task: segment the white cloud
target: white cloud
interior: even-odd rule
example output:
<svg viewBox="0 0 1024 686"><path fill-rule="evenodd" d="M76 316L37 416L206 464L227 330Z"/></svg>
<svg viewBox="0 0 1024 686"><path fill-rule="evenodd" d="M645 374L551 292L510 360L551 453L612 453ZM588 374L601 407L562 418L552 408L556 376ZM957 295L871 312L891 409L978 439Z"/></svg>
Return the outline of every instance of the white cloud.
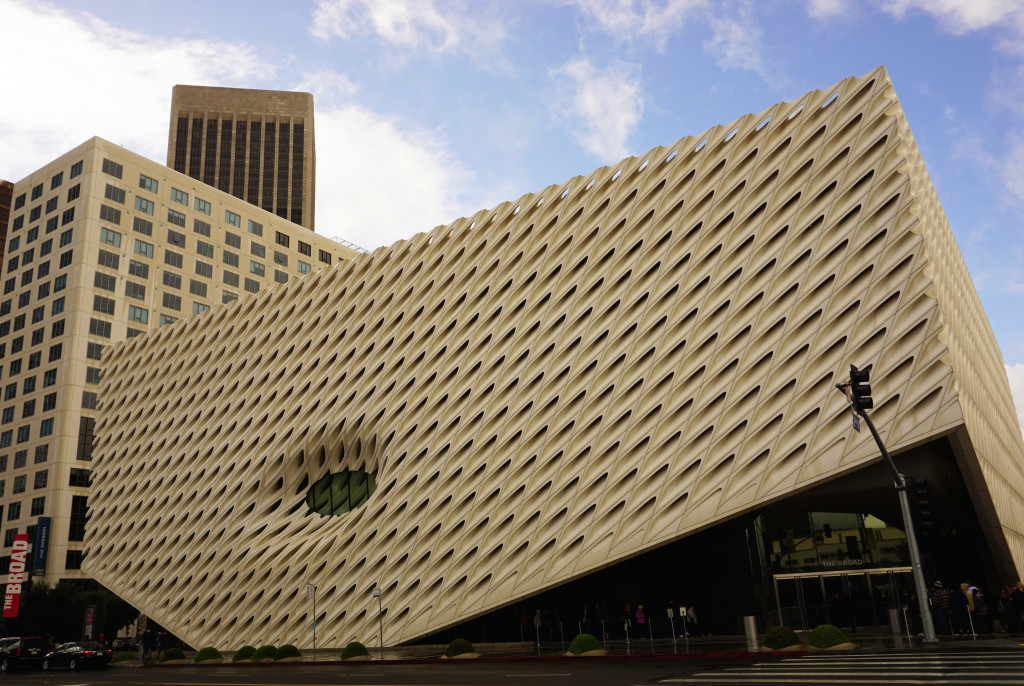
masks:
<svg viewBox="0 0 1024 686"><path fill-rule="evenodd" d="M565 87L552 106L556 118L566 124L579 145L587 152L606 164L616 161L628 155L628 139L640 122L644 105L640 82L640 69L638 65L617 62L602 70L595 68L586 58L577 58L549 72L549 76L560 81Z"/></svg>
<svg viewBox="0 0 1024 686"><path fill-rule="evenodd" d="M469 53L490 52L505 39L504 23L491 6L482 2L448 2L441 9L434 0L320 0L315 8L310 31L318 39L326 41L336 38L345 40L367 33L376 35L380 40L395 47L410 51L434 53Z"/></svg>
<svg viewBox="0 0 1024 686"><path fill-rule="evenodd" d="M890 13L898 19L902 19L909 13L917 11L932 15L940 20L947 30L957 34L989 27L999 24L1013 15L1020 13L1024 5L1020 0L883 0L880 4L883 10Z"/></svg>
<svg viewBox="0 0 1024 686"><path fill-rule="evenodd" d="M823 18L841 16L845 14L849 7L849 3L845 0L807 0L807 10L810 15L815 18Z"/></svg>
<svg viewBox="0 0 1024 686"><path fill-rule="evenodd" d="M1003 164L1002 173L1004 183L1009 191L1019 200L1024 202L1024 138L1018 136L1010 141Z"/></svg>
<svg viewBox="0 0 1024 686"><path fill-rule="evenodd" d="M165 161L171 88L176 83L220 85L256 82L275 73L272 65L259 61L252 46L204 40L168 40L121 30L90 15L70 13L47 4L0 1L0 14L3 18L4 38L0 43L0 64L32 64L32 69L7 69L3 87L8 96L0 110L0 175L15 181L96 134L160 162Z"/></svg>
<svg viewBox="0 0 1024 686"><path fill-rule="evenodd" d="M1024 364L1015 364L1013 365L1005 365L1007 375L1009 380L1012 396L1015 404L1019 425L1024 434Z"/></svg>
<svg viewBox="0 0 1024 686"><path fill-rule="evenodd" d="M713 37L704 43L704 51L712 56L722 69L737 69L751 71L760 75L770 82L772 80L763 60L761 40L762 32L749 5L745 4L734 12L730 12L728 16L712 17L710 23Z"/></svg>
<svg viewBox="0 0 1024 686"><path fill-rule="evenodd" d="M471 174L448 152L445 142L431 132L404 130L398 122L385 119L355 104L331 110L317 110L316 115L317 177L317 232L325 235L344 238L366 249L372 249L452 221L468 211L459 201L459 192L471 179Z"/></svg>
<svg viewBox="0 0 1024 686"><path fill-rule="evenodd" d="M651 40L659 51L664 49L665 43L670 36L682 29L686 19L696 10L707 6L706 0L568 0L578 11L596 24L599 29L620 40L631 41L642 39Z"/></svg>

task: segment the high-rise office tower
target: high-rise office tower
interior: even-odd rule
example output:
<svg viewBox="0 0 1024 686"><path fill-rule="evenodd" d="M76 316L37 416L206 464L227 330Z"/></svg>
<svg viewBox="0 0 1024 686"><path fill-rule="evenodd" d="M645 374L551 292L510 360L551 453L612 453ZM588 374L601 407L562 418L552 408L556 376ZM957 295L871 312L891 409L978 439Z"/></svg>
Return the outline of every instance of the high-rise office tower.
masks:
<svg viewBox="0 0 1024 686"><path fill-rule="evenodd" d="M355 256L355 251L100 138L94 138L50 162L14 184L10 227L0 287L0 575L7 572L16 535L28 534L33 547L32 575L48 583L85 577L80 570L92 465L92 438L101 381L100 358L111 345L149 331L161 336L164 327L227 302L248 308L260 292ZM159 425L162 420L154 416L139 423L139 430ZM191 321L181 321L176 327L192 327Z"/></svg>
<svg viewBox="0 0 1024 686"><path fill-rule="evenodd" d="M314 229L315 189L315 160L313 96L308 93L181 85L173 87L169 135L167 166L309 229Z"/></svg>

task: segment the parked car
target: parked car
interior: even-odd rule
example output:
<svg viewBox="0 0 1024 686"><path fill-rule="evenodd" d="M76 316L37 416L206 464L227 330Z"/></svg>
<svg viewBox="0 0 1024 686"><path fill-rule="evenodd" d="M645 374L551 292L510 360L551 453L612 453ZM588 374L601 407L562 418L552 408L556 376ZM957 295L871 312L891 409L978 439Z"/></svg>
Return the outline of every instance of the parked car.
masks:
<svg viewBox="0 0 1024 686"><path fill-rule="evenodd" d="M91 640L82 640L62 644L53 651L46 655L42 663L42 669L47 670L65 668L72 670L90 667L105 668L109 663L112 657L112 650L97 641Z"/></svg>
<svg viewBox="0 0 1024 686"><path fill-rule="evenodd" d="M45 638L38 637L9 637L0 639L0 671L5 672L18 667L29 667L40 668L46 653L50 647Z"/></svg>

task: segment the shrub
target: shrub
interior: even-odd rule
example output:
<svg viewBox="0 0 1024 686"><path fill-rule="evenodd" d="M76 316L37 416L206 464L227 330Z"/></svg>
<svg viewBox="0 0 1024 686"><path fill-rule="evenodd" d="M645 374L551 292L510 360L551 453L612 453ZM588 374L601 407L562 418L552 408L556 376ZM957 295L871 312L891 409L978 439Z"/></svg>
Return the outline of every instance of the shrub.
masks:
<svg viewBox="0 0 1024 686"><path fill-rule="evenodd" d="M846 643L850 640L839 628L829 624L822 624L813 629L809 636L808 641L810 645L820 649L826 649L842 643Z"/></svg>
<svg viewBox="0 0 1024 686"><path fill-rule="evenodd" d="M795 631L788 627L782 626L777 626L769 629L766 633L764 641L764 645L773 650L780 650L795 645L799 645L801 642Z"/></svg>
<svg viewBox="0 0 1024 686"><path fill-rule="evenodd" d="M210 660L221 660L224 658L217 649L213 647L204 647L195 656L194 661L197 663Z"/></svg>
<svg viewBox="0 0 1024 686"><path fill-rule="evenodd" d="M584 633L576 636L572 641L569 648L569 652L578 655L587 652L601 649L602 646L598 639L590 634Z"/></svg>
<svg viewBox="0 0 1024 686"><path fill-rule="evenodd" d="M159 662L166 662L172 660L181 660L185 659L183 652L177 648L168 648L161 653L159 657Z"/></svg>
<svg viewBox="0 0 1024 686"><path fill-rule="evenodd" d="M353 657L370 655L368 649L361 643L356 641L352 641L345 646L341 654L341 659L349 659Z"/></svg>
<svg viewBox="0 0 1024 686"><path fill-rule="evenodd" d="M451 642L444 654L448 658L456 657L456 656L475 652L473 645L467 639L456 639Z"/></svg>
<svg viewBox="0 0 1024 686"><path fill-rule="evenodd" d="M256 651L256 648L250 645L244 646L235 653L232 659L234 661L251 660Z"/></svg>
<svg viewBox="0 0 1024 686"><path fill-rule="evenodd" d="M278 648L274 657L275 660L281 660L289 658L302 657L301 652L294 645L286 644Z"/></svg>
<svg viewBox="0 0 1024 686"><path fill-rule="evenodd" d="M276 657L277 649L271 645L262 645L254 652L250 659L255 661L262 660L272 660Z"/></svg>
<svg viewBox="0 0 1024 686"><path fill-rule="evenodd" d="M137 662L139 659L137 654L130 652L119 652L114 655L111 660L111 663L129 662L133 661Z"/></svg>

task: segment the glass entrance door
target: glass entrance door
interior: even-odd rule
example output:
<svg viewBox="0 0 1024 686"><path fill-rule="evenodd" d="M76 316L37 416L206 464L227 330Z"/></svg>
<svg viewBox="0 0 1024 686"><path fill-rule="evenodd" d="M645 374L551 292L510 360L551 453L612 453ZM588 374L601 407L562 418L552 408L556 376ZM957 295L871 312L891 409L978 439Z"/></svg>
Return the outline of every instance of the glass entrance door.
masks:
<svg viewBox="0 0 1024 686"><path fill-rule="evenodd" d="M847 572L830 572L776 575L774 581L780 623L798 631L808 631L825 622L854 631L859 627L888 625L889 621L889 608L900 609L908 600L912 586L912 577L909 568L892 568Z"/></svg>
<svg viewBox="0 0 1024 686"><path fill-rule="evenodd" d="M808 575L775 580L781 623L794 629L808 631L826 621L826 604L820 575Z"/></svg>

